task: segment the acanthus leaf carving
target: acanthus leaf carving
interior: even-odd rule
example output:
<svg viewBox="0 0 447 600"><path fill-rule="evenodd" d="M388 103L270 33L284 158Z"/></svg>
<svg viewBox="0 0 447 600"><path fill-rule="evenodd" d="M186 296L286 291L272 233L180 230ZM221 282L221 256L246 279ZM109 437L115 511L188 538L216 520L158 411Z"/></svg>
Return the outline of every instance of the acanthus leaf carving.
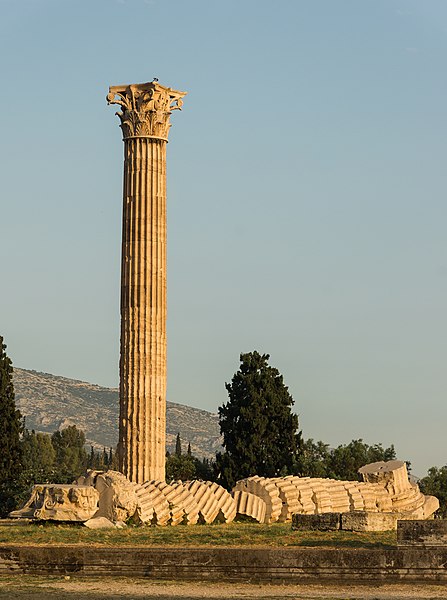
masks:
<svg viewBox="0 0 447 600"><path fill-rule="evenodd" d="M167 140L170 127L170 115L173 110L181 110L183 103L182 99L186 94L161 85L155 82L141 84L134 84L127 86L111 86L107 98L108 104L117 104L123 108L115 113L120 119L124 139L135 137L153 137Z"/></svg>

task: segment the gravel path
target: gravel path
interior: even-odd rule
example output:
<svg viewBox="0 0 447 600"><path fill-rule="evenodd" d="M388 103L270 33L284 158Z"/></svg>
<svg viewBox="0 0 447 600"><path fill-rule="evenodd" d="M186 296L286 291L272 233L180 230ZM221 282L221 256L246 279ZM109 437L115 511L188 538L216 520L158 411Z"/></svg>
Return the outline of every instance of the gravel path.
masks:
<svg viewBox="0 0 447 600"><path fill-rule="evenodd" d="M168 600L200 600L204 599L225 600L260 599L277 600L293 599L298 600L405 600L411 599L424 600L447 599L447 586L423 585L350 586L322 585L282 585L226 584L159 582L131 579L90 579L54 577L45 578L17 575L17 576L0 576L0 600L45 600L49 599L78 600L116 600L120 599L135 600L147 599Z"/></svg>

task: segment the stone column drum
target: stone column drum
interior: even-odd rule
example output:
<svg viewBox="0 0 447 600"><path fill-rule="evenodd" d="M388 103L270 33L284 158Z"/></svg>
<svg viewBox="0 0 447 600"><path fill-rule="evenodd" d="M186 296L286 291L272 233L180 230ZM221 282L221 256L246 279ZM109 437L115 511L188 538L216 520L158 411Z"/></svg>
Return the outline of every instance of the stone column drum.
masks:
<svg viewBox="0 0 447 600"><path fill-rule="evenodd" d="M166 404L166 147L172 110L181 109L184 94L154 82L110 87L107 97L108 104L118 104L123 108L115 114L120 118L124 144L123 219L122 226L121 307L120 378L120 407L118 452L121 472L134 482L141 483L152 479L165 480Z"/></svg>

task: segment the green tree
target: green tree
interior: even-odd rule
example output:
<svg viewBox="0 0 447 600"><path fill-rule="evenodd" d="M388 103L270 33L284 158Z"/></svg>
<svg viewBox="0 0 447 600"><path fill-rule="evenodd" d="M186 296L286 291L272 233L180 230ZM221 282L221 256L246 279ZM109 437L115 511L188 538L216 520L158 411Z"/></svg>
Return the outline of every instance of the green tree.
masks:
<svg viewBox="0 0 447 600"><path fill-rule="evenodd" d="M427 495L432 495L438 498L440 503L440 507L436 514L445 519L447 518L447 465L440 468L434 467L430 468L426 477L422 478L418 483L422 492Z"/></svg>
<svg viewBox="0 0 447 600"><path fill-rule="evenodd" d="M114 463L114 458L112 449L110 447L109 451L104 447L102 451L97 450L96 451L92 445L87 460L87 468L97 470L104 471L112 468L112 464Z"/></svg>
<svg viewBox="0 0 447 600"><path fill-rule="evenodd" d="M380 461L385 461L394 460L396 456L395 450L393 445L384 449L381 444L377 444L370 446L361 439L353 440L348 445L340 445L336 448L330 451L327 464L326 476L332 478L343 480L358 480L358 469L367 464Z"/></svg>
<svg viewBox="0 0 447 600"><path fill-rule="evenodd" d="M109 457L109 469L112 470L118 471L119 469L119 461L117 449L116 447L114 452L112 448L110 448Z"/></svg>
<svg viewBox="0 0 447 600"><path fill-rule="evenodd" d="M96 469L97 460L95 451L93 445L91 445L90 448L90 453L87 460L87 468L90 469Z"/></svg>
<svg viewBox="0 0 447 600"><path fill-rule="evenodd" d="M55 452L56 475L58 483L70 483L84 472L88 461L88 457L84 447L85 443L85 437L84 433L73 425L62 430L54 432L51 439Z"/></svg>
<svg viewBox="0 0 447 600"><path fill-rule="evenodd" d="M315 442L311 437L309 439L303 442L302 451L300 459L299 472L302 476L323 478L327 477L329 466L330 454L329 445L321 441Z"/></svg>
<svg viewBox="0 0 447 600"><path fill-rule="evenodd" d="M12 376L13 372L12 363L6 353L6 345L2 342L4 337L0 336L0 516L4 516L16 507L16 498L19 492L22 467L22 452L20 440L23 429L22 417L15 404L15 399Z"/></svg>
<svg viewBox="0 0 447 600"><path fill-rule="evenodd" d="M196 469L195 478L205 481L216 481L216 472L214 462L209 460L208 458L203 458L201 461L199 458L193 457Z"/></svg>
<svg viewBox="0 0 447 600"><path fill-rule="evenodd" d="M176 439L175 451L175 455L180 456L182 455L181 440L180 435L178 432Z"/></svg>
<svg viewBox="0 0 447 600"><path fill-rule="evenodd" d="M105 447L103 449L102 458L102 462L104 470L107 470L109 465L109 455Z"/></svg>
<svg viewBox="0 0 447 600"><path fill-rule="evenodd" d="M215 473L214 464L209 459L205 458L201 460L193 455L189 443L187 454L179 454L166 452L166 481L177 480L185 481L195 479L206 481L215 481L216 476Z"/></svg>
<svg viewBox="0 0 447 600"><path fill-rule="evenodd" d="M24 475L29 485L54 481L55 460L56 454L52 444L50 435L25 429L22 440L23 468Z"/></svg>
<svg viewBox="0 0 447 600"><path fill-rule="evenodd" d="M278 370L268 365L269 355L255 351L240 355L241 366L233 377L231 383L225 383L230 400L219 408L219 420L225 451L216 455L216 466L219 482L230 490L237 480L254 475L272 477L296 473L298 469L302 443L301 434L298 430L298 416L291 411L294 402Z"/></svg>
<svg viewBox="0 0 447 600"><path fill-rule="evenodd" d="M166 463L166 481L177 480L187 481L196 478L196 466L193 457L186 455L171 454L171 455L167 454Z"/></svg>

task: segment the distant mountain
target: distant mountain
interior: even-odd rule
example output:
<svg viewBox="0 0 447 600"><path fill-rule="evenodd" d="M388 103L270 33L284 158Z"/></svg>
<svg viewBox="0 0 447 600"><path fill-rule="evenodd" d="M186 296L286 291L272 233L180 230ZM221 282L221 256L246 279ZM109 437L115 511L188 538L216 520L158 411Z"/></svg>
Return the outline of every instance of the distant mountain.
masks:
<svg viewBox="0 0 447 600"><path fill-rule="evenodd" d="M14 368L14 387L17 406L26 420L27 429L50 433L73 424L84 431L88 443L97 448L116 446L118 438L118 421L119 407L118 390L49 374L16 368ZM177 433L180 433L184 451L190 442L193 455L199 457L214 458L216 452L222 448L217 415L206 411L167 401L167 450L174 451Z"/></svg>

